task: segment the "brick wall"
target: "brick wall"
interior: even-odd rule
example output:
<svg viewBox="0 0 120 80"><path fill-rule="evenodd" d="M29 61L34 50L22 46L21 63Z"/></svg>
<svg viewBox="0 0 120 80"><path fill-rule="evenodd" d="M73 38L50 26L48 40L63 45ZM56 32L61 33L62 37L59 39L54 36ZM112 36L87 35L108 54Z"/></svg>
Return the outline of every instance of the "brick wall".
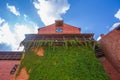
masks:
<svg viewBox="0 0 120 80"><path fill-rule="evenodd" d="M19 64L20 62L21 61L13 60L0 60L0 80L12 80L10 78L14 76L10 74L11 69L13 68L15 64Z"/></svg>
<svg viewBox="0 0 120 80"><path fill-rule="evenodd" d="M110 32L106 35L102 36L101 40L99 42L105 54L105 55L112 64L117 70L119 73L120 71L120 30L114 30Z"/></svg>
<svg viewBox="0 0 120 80"><path fill-rule="evenodd" d="M80 28L75 27L67 24L63 24L63 26L61 27L63 31L61 32L56 32L56 28L55 24L54 24L41 28L38 29L38 34L80 34Z"/></svg>

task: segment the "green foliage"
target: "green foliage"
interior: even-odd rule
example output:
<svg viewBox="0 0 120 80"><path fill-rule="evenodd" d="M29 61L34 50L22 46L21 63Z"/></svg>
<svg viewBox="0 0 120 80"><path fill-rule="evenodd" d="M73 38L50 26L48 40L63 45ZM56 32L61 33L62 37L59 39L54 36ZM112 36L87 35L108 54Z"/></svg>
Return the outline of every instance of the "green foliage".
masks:
<svg viewBox="0 0 120 80"><path fill-rule="evenodd" d="M21 63L18 74L19 74L20 70L24 67L26 68L29 75L29 80L110 80L106 73L105 72L102 66L102 65L95 56L93 48L89 41L82 44L80 45L82 46L77 46L75 45L75 41L69 41L73 46L67 46L68 41L66 41L65 40L65 45L61 46L55 46L53 42L51 41L49 41L49 44L50 45L42 47L44 48L44 55L43 57L37 56L34 52L30 51L26 52L24 58L21 62ZM45 42L41 42L43 41L39 42L39 45L43 45L40 43L44 43L48 44Z"/></svg>

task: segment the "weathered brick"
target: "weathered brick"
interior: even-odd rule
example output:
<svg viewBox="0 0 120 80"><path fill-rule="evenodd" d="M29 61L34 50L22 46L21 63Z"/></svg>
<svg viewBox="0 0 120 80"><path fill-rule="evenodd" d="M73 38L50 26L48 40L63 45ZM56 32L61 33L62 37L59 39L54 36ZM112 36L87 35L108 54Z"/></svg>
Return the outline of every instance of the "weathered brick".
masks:
<svg viewBox="0 0 120 80"><path fill-rule="evenodd" d="M110 32L106 35L102 36L101 40L99 42L103 50L105 55L112 64L117 70L118 71L120 72L120 30L114 30Z"/></svg>

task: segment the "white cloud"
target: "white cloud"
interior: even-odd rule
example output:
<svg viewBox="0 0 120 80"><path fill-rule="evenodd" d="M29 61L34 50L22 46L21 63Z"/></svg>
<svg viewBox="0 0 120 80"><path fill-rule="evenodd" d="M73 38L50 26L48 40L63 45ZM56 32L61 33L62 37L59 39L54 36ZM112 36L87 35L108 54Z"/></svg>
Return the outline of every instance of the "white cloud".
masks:
<svg viewBox="0 0 120 80"><path fill-rule="evenodd" d="M10 11L11 12L15 15L18 16L20 16L19 10L18 12L15 7L16 6L9 5L7 2L7 7Z"/></svg>
<svg viewBox="0 0 120 80"><path fill-rule="evenodd" d="M24 15L23 15L25 19L28 17L25 13Z"/></svg>
<svg viewBox="0 0 120 80"><path fill-rule="evenodd" d="M13 28L13 31L10 30L10 25L5 21L0 27L0 44L5 44L11 47L13 51L14 49L14 51L18 49L16 48L18 48L21 41L25 38L25 34L33 33L37 33L38 26L33 23L30 22L29 25L25 24L22 24L16 23Z"/></svg>
<svg viewBox="0 0 120 80"><path fill-rule="evenodd" d="M98 42L101 38L101 37L100 35L97 39Z"/></svg>
<svg viewBox="0 0 120 80"><path fill-rule="evenodd" d="M114 29L119 25L120 25L120 22L116 23L114 23L112 27L109 29L110 31Z"/></svg>
<svg viewBox="0 0 120 80"><path fill-rule="evenodd" d="M120 8L114 16L120 20Z"/></svg>
<svg viewBox="0 0 120 80"><path fill-rule="evenodd" d="M66 13L67 11L67 9L68 11L70 7L70 3L69 5L67 0L38 0L35 2L33 2L34 5L37 10L37 12L42 21L45 25L48 25L54 23L54 21L58 19L62 19L61 15Z"/></svg>
<svg viewBox="0 0 120 80"><path fill-rule="evenodd" d="M28 25L19 24L15 24L14 30L15 32L15 37L16 39L21 41L25 38L24 34L31 34L36 33L36 29L39 27L35 26L33 28L26 26Z"/></svg>
<svg viewBox="0 0 120 80"><path fill-rule="evenodd" d="M109 30L110 31L114 29L119 25L120 25L120 22L117 22L116 24L115 22ZM120 8L114 16L115 17L119 19L120 21Z"/></svg>
<svg viewBox="0 0 120 80"><path fill-rule="evenodd" d="M0 18L0 26L5 20L4 19Z"/></svg>
<svg viewBox="0 0 120 80"><path fill-rule="evenodd" d="M14 42L16 42L14 34L10 31L10 27L9 27L8 23L4 23L0 28L0 43L4 43L8 45L11 45L11 47L15 48L14 47L13 45L17 43Z"/></svg>

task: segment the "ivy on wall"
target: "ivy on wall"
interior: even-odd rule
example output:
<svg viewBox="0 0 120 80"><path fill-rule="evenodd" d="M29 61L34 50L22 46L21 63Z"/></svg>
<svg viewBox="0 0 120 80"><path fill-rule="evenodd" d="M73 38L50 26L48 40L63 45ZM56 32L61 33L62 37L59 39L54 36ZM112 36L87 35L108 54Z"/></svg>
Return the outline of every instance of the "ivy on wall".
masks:
<svg viewBox="0 0 120 80"><path fill-rule="evenodd" d="M91 42L89 41L87 41L83 43L80 42L75 40L71 40L65 41L59 47L54 41L50 40L47 40L49 41L29 41L24 44L25 47L26 45L26 49L27 51L22 55L24 55L21 61L21 64L18 71L17 75L19 75L21 69L25 67L26 68L29 75L29 80L110 80L110 79L105 72L102 65L99 61L95 56L93 46ZM40 49L38 48L43 47L44 49L44 56L41 57L35 54L31 49L33 48L36 49L34 48Z"/></svg>

